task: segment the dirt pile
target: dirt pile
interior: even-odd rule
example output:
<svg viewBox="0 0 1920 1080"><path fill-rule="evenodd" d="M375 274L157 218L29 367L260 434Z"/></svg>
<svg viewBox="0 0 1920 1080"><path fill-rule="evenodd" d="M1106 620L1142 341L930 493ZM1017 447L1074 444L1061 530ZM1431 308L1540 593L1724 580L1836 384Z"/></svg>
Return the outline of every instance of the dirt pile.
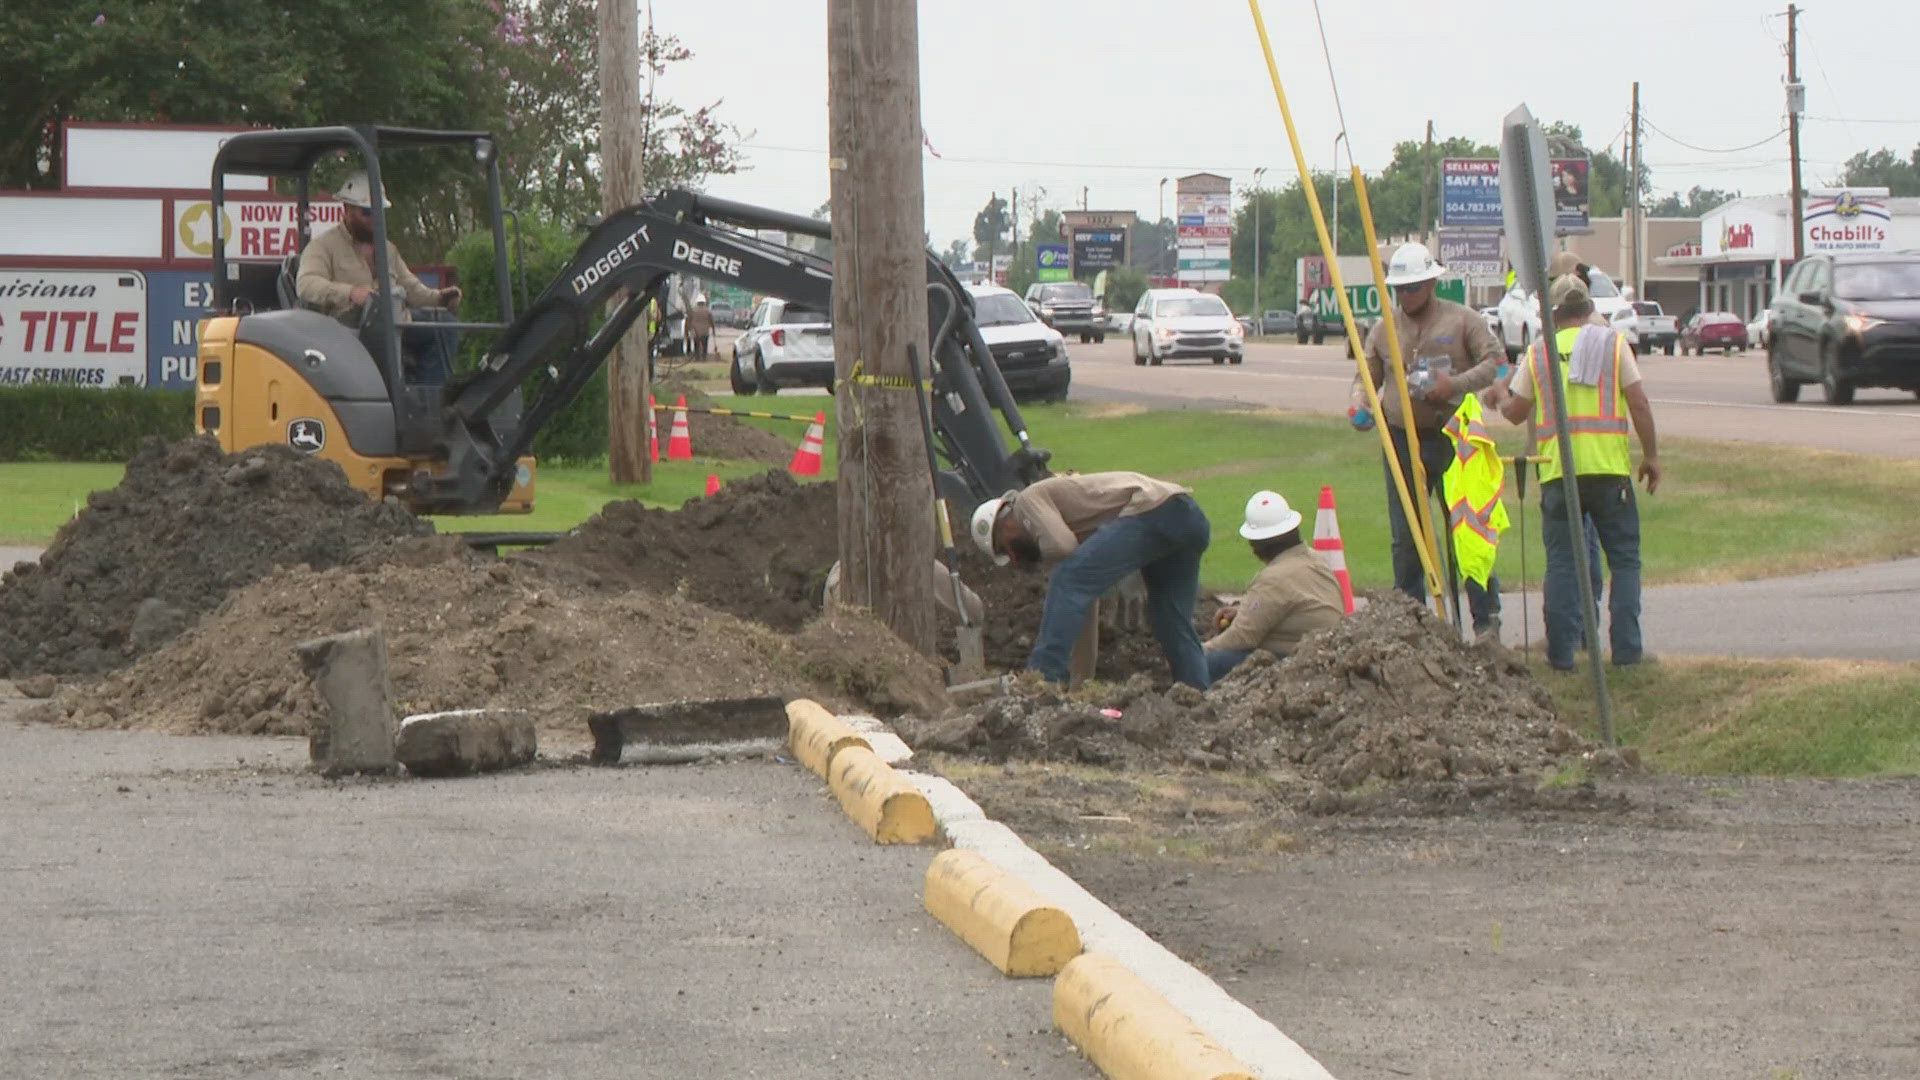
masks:
<svg viewBox="0 0 1920 1080"><path fill-rule="evenodd" d="M689 435L695 455L699 457L751 461L784 466L790 461L802 438L806 427L794 422L791 439L785 439L767 430L732 417L700 413L689 413ZM689 407L712 408L713 400L690 382L670 378L654 388L655 401L669 407L684 393ZM671 432L674 413L668 408L657 414L658 433L663 452ZM765 399L767 403L750 406L760 411L799 414L803 409L781 407L777 399Z"/></svg>
<svg viewBox="0 0 1920 1080"><path fill-rule="evenodd" d="M755 694L815 694L825 701L889 716L905 710L934 711L943 699L941 674L884 628L860 614L840 613L786 636L679 597L644 591L615 591L573 578L557 578L534 564L483 560L452 540L435 538L402 545L380 562L321 570L286 568L236 592L192 630L132 666L91 685L67 688L41 718L89 727L142 726L177 732L304 734L324 712L292 650L306 638L367 626L380 626L387 639L396 706L407 713L482 707L525 709L545 728L584 735L586 713L648 702Z"/></svg>
<svg viewBox="0 0 1920 1080"><path fill-rule="evenodd" d="M826 574L837 557L836 492L832 483L801 484L781 469L727 484L714 496L690 500L677 510L650 508L632 500L610 503L572 534L544 548L517 557L561 572L587 576L611 587L676 595L781 630L794 631L819 612Z"/></svg>
<svg viewBox="0 0 1920 1080"><path fill-rule="evenodd" d="M963 581L980 595L988 613L983 633L986 664L993 671L1022 671L1032 650L1044 607L1049 577L1045 571L1024 571L1011 567L996 567L963 535L958 550ZM1156 686L1166 686L1171 677L1162 651L1147 626L1103 625L1095 676L1102 681L1119 682L1144 672ZM941 627L941 649L945 655L957 655L950 626ZM964 529L966 522L956 522L956 529Z"/></svg>
<svg viewBox="0 0 1920 1080"><path fill-rule="evenodd" d="M0 675L93 673L110 670L163 645L235 590L287 565L326 569L344 564L394 540L431 534L434 528L402 508L372 503L349 486L338 465L274 445L224 456L213 439L202 437L169 443L153 437L140 445L117 488L92 493L85 508L62 529L37 564L23 564L0 580Z"/></svg>
<svg viewBox="0 0 1920 1080"><path fill-rule="evenodd" d="M1185 764L1287 775L1344 791L1378 783L1446 782L1533 776L1588 744L1557 719L1549 697L1517 660L1496 645L1469 645L1427 610L1395 594L1375 598L1365 610L1303 643L1299 652L1283 662L1258 653L1206 694L1181 686L1157 692L1143 676L1118 686L1093 684L1071 693L1023 679L1013 694L928 722L908 721L902 734L917 747L986 758L1076 761L1109 766Z"/></svg>

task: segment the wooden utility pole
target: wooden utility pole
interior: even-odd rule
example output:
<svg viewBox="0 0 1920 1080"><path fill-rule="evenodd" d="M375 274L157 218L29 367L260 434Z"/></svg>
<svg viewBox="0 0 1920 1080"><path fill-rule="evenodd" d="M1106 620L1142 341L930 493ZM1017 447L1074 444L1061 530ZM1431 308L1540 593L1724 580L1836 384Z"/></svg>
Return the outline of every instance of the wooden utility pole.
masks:
<svg viewBox="0 0 1920 1080"><path fill-rule="evenodd" d="M601 193L603 213L609 216L644 199L644 141L646 118L642 105L640 75L642 63L637 0L598 0L598 78L601 97ZM646 437L649 392L648 321L643 317L623 338L608 364L608 456L610 481L623 484L650 483L652 472Z"/></svg>
<svg viewBox="0 0 1920 1080"><path fill-rule="evenodd" d="M1426 133L1423 154L1423 180L1421 188L1420 209L1420 241L1423 246L1430 246L1431 210L1430 201L1435 183L1433 149L1434 124L1430 119L1426 126Z"/></svg>
<svg viewBox="0 0 1920 1080"><path fill-rule="evenodd" d="M1640 179L1641 171L1640 152L1640 84L1636 80L1632 85L1632 99L1629 138L1628 172L1629 209L1627 223L1629 230L1629 262L1627 277L1636 301L1645 299L1643 275L1643 230Z"/></svg>
<svg viewBox="0 0 1920 1080"><path fill-rule="evenodd" d="M839 542L844 600L870 609L909 645L929 656L935 652L934 559L934 495L916 395L927 391L913 380L910 350L930 376L933 365L929 350L917 8L915 0L828 0L829 149L834 273L833 311L839 475Z"/></svg>
<svg viewBox="0 0 1920 1080"><path fill-rule="evenodd" d="M1796 263L1804 257L1804 233L1800 141L1800 86L1797 74L1797 6L1790 3L1786 13L1788 23L1787 34L1789 139L1790 159L1790 194L1793 256Z"/></svg>

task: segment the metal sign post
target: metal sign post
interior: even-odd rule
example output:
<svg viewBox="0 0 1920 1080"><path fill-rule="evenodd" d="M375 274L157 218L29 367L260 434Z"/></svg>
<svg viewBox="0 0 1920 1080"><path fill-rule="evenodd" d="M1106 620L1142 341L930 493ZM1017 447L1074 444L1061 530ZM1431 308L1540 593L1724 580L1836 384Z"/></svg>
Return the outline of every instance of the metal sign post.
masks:
<svg viewBox="0 0 1920 1080"><path fill-rule="evenodd" d="M1543 329L1540 336L1546 368L1534 394L1547 396L1552 406L1558 450L1584 630L1592 669L1603 742L1610 748L1616 744L1598 629L1597 606L1591 582L1583 514L1578 488L1555 330L1552 323L1548 274L1548 240L1552 236L1555 213L1546 146L1541 129L1524 104L1504 118L1501 147L1501 178L1503 211L1518 279L1533 284L1541 309Z"/></svg>

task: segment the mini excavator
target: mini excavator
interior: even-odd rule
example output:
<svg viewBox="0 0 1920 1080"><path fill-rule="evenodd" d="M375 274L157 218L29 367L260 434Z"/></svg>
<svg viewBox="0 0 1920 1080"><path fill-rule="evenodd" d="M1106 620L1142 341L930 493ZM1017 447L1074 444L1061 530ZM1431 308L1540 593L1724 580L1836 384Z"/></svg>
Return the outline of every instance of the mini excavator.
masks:
<svg viewBox="0 0 1920 1080"><path fill-rule="evenodd" d="M689 274L831 311L831 262L760 237L755 229L829 238L826 222L674 189L603 218L590 232L560 274L517 314L513 302L496 143L488 133L369 126L243 132L228 139L216 155L212 179L214 221L221 221L227 175L290 179L299 205L298 250L307 244L314 164L339 153L357 156L370 182L375 291L358 328L301 306L294 290L298 253L277 264L230 260L220 228L213 240L214 313L201 324L195 424L229 452L274 442L339 463L353 485L375 500L394 499L420 514L477 514L531 510L533 493L532 443L544 424L578 395L651 301L664 302L674 274ZM383 152L418 149L463 150L485 171L501 323L439 322L433 328L489 335L483 363L444 385L409 386L401 346L402 313L380 298L393 296L380 165ZM1049 454L1035 445L974 318L972 299L949 270L930 254L927 260L934 438L940 455L939 494L964 515L980 502L1047 476Z"/></svg>

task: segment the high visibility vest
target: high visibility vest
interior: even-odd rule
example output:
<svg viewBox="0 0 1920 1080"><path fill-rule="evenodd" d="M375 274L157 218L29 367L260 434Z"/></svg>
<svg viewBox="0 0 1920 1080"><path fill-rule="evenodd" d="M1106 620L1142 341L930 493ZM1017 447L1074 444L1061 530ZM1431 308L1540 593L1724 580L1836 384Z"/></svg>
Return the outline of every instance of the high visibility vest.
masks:
<svg viewBox="0 0 1920 1080"><path fill-rule="evenodd" d="M1544 458L1539 467L1539 479L1544 483L1562 477L1556 421L1550 395L1564 389L1576 475L1632 475L1628 417L1620 381L1621 361L1628 347L1622 334L1596 327L1582 326L1562 329L1555 334L1561 361L1557 385L1547 379L1544 343L1536 343L1529 355L1535 398L1536 454ZM1612 334L1614 349L1612 363L1603 365L1598 386L1566 382L1567 360L1582 332Z"/></svg>
<svg viewBox="0 0 1920 1080"><path fill-rule="evenodd" d="M1504 481L1504 466L1483 420L1479 396L1470 393L1443 429L1453 443L1454 455L1443 476L1443 498L1448 507L1455 562L1462 576L1485 587L1492 573L1500 534L1508 527L1509 520L1500 497Z"/></svg>

